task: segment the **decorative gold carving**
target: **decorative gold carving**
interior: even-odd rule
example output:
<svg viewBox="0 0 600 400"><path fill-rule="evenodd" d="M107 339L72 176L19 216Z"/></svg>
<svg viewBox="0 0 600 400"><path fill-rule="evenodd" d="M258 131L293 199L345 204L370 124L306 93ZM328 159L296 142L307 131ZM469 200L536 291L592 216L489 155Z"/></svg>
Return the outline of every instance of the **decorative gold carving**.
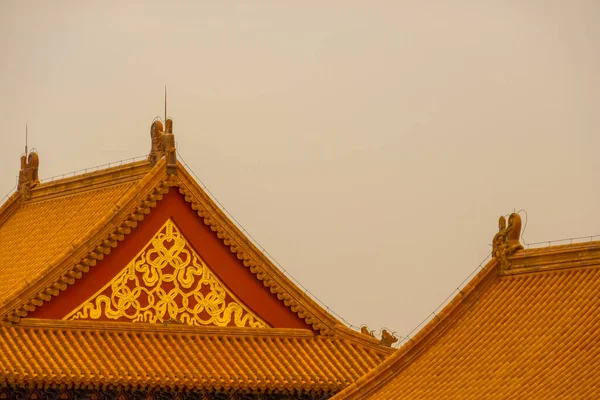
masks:
<svg viewBox="0 0 600 400"><path fill-rule="evenodd" d="M177 162L176 157L175 141L173 133L173 122L170 118L165 121L165 127L163 130L163 124L159 121L155 121L151 126L151 150L149 154L148 159L153 166L155 165L158 160L164 156L166 160L167 173L171 174L176 172L176 166Z"/></svg>
<svg viewBox="0 0 600 400"><path fill-rule="evenodd" d="M504 216L501 216L499 220L499 232L494 236L493 245L492 256L497 259L502 270L506 269L510 267L508 257L523 248L519 240L521 231L521 219L519 215L513 212L509 217L508 222L508 226Z"/></svg>
<svg viewBox="0 0 600 400"><path fill-rule="evenodd" d="M31 189L39 183L38 171L39 165L39 156L35 151L31 151L28 155L24 153L21 157L21 166L19 174L17 189L26 200L31 196Z"/></svg>
<svg viewBox="0 0 600 400"><path fill-rule="evenodd" d="M388 331L384 329L383 328L381 336L380 345L391 347L393 343L397 342L399 340Z"/></svg>
<svg viewBox="0 0 600 400"><path fill-rule="evenodd" d="M63 319L99 319L103 317L115 320L127 319L136 322L165 323L184 323L190 325L205 325L228 326L232 322L238 327L252 327L263 328L269 326L241 303L236 298L220 281L190 246L170 218L138 255L110 282L87 301Z"/></svg>

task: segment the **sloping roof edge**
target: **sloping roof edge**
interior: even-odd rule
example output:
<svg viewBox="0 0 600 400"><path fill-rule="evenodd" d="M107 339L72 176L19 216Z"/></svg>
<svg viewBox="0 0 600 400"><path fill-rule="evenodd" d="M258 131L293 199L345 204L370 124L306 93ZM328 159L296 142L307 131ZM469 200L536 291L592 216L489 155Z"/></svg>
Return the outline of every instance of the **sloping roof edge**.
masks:
<svg viewBox="0 0 600 400"><path fill-rule="evenodd" d="M19 206L22 199L21 194L17 191L10 196L0 208L0 227L14 212Z"/></svg>
<svg viewBox="0 0 600 400"><path fill-rule="evenodd" d="M443 325L450 322L452 317L466 300L471 298L482 289L486 282L494 278L497 273L498 261L494 258L489 261L453 299L426 325L412 338L378 366L336 395L331 399L357 399L366 398L377 390L422 352L426 349L427 343L443 332Z"/></svg>
<svg viewBox="0 0 600 400"><path fill-rule="evenodd" d="M216 232L217 236L258 279L289 308L314 329L324 334L332 334L335 325L342 323L328 313L295 285L254 245L199 186L187 171L178 163L178 182L179 192L184 195L186 201L191 204L192 208L212 231Z"/></svg>
<svg viewBox="0 0 600 400"><path fill-rule="evenodd" d="M504 276L531 273L539 273L567 269L577 269L597 265L600 261L600 240L590 242L578 243L521 250L508 257L509 268L502 269L498 258L492 258L450 302L425 326L411 339L392 355L386 359L382 363L332 398L336 400L366 398L377 391L406 367L427 348L428 344L444 333L446 328L452 323L453 316L458 314L462 308L475 299L494 279Z"/></svg>

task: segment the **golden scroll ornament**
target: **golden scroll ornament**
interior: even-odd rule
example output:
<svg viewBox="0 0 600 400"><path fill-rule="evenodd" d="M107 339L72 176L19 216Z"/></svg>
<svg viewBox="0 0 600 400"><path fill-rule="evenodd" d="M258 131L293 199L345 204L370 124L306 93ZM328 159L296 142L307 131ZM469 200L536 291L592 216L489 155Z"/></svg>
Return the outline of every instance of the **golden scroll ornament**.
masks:
<svg viewBox="0 0 600 400"><path fill-rule="evenodd" d="M96 319L129 320L133 322L168 323L172 322L193 325L215 325L221 327L230 326L232 321L236 327L249 327L264 328L269 326L245 306L226 288L191 247L170 218L138 255L116 276L93 296L63 319Z"/></svg>

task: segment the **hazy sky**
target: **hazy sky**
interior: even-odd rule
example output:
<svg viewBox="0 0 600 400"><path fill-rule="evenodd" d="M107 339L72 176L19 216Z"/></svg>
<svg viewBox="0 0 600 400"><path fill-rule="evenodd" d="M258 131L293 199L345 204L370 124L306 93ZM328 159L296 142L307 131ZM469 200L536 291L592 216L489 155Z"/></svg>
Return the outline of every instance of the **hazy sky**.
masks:
<svg viewBox="0 0 600 400"><path fill-rule="evenodd" d="M168 84L169 108L180 153L231 214L303 285L349 322L379 330L383 325L404 335L435 309L488 254L499 216L520 208L527 210L526 242L600 234L600 108L600 1L327 1L181 2L1 1L0 6L0 113L3 119L0 197L14 186L23 147L25 121L29 122L29 143L39 151L42 178L148 153L150 147L149 128L154 117L163 113L163 86Z"/></svg>

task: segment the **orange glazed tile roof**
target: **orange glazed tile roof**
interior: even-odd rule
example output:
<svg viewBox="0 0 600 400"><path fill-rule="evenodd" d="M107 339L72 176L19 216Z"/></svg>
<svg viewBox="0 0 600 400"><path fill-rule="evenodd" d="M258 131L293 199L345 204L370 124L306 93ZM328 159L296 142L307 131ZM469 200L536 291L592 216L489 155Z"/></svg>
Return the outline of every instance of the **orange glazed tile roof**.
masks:
<svg viewBox="0 0 600 400"><path fill-rule="evenodd" d="M586 244L577 244L540 249L519 251L508 258L509 269L502 269L495 258L424 328L410 341L368 374L333 398L336 399L548 399L600 399L600 241Z"/></svg>
<svg viewBox="0 0 600 400"><path fill-rule="evenodd" d="M80 176L42 184L33 189L31 198L23 201L17 192L7 201L0 211L0 298L0 303L6 302L47 272L52 263L66 251L72 250L73 245L92 231L97 228L96 224L114 211L115 205L150 169L148 162L140 162Z"/></svg>
<svg viewBox="0 0 600 400"><path fill-rule="evenodd" d="M212 390L272 391L292 391L337 392L380 363L389 352L377 346L364 346L353 340L315 335L309 330L286 329L204 328L174 325L28 320L24 320L15 326L0 328L0 383L23 385L77 385L134 387L170 389L177 388Z"/></svg>
<svg viewBox="0 0 600 400"><path fill-rule="evenodd" d="M257 391L317 391L321 393L338 392L379 364L394 351L375 338L352 331L327 312L277 268L241 231L224 213L175 158L174 139L170 132L157 131L159 123L155 121L152 128L152 150L149 159L40 185L37 180L38 154L22 157L19 190L0 207L0 385L48 387L53 385L105 387L224 390ZM71 300L65 292L69 286L84 282L83 277L115 249L115 253L125 248L124 240L139 233L138 224L148 216L147 223L166 209L156 205L176 197L191 220L197 216L200 225L220 247L251 280L285 311L301 320L306 329L220 327L92 321L63 321L54 316L48 319L31 318L31 313L48 306L53 298ZM177 196L166 198L170 191Z"/></svg>

